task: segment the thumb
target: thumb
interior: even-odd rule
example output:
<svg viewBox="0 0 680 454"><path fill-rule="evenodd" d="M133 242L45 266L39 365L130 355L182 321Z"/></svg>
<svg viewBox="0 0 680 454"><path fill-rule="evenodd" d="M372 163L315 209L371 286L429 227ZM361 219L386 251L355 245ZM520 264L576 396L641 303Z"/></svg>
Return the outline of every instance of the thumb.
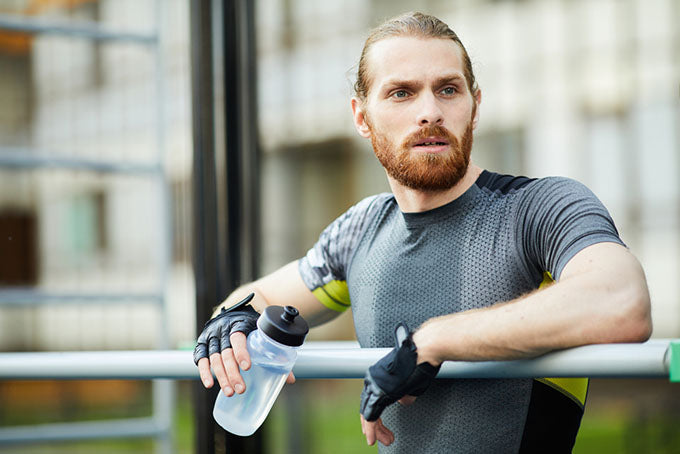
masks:
<svg viewBox="0 0 680 454"><path fill-rule="evenodd" d="M399 403L404 406L408 406L412 404L416 401L417 397L415 396L407 395L398 400Z"/></svg>

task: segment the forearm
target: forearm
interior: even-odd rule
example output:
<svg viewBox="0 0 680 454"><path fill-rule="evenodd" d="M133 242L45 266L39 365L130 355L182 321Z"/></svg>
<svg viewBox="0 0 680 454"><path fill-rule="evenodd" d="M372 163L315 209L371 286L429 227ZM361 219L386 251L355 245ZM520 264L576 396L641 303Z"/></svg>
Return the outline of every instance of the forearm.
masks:
<svg viewBox="0 0 680 454"><path fill-rule="evenodd" d="M217 315L222 307L229 307L240 301L251 293L255 294L251 304L255 310L261 313L269 305L285 306L290 305L297 308L310 326L317 326L326 322L337 316L338 312L332 311L321 304L303 282L297 267L297 261L293 261L268 275L248 284L243 285L230 294L214 311L213 316Z"/></svg>
<svg viewBox="0 0 680 454"><path fill-rule="evenodd" d="M476 310L434 318L425 323L414 335L420 358L436 364L444 360L500 360L532 357L554 350L596 343L635 342L647 340L651 332L649 296L643 273L636 260L624 266L609 268L605 266L602 273L594 271L569 273L559 282L509 302L484 309Z"/></svg>

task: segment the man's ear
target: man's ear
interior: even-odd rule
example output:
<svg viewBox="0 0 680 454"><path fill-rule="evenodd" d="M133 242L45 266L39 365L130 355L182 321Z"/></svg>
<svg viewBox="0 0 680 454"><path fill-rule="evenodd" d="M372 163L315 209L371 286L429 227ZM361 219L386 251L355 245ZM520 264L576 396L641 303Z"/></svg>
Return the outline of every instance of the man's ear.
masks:
<svg viewBox="0 0 680 454"><path fill-rule="evenodd" d="M474 115L472 119L472 125L473 129L476 129L478 122L480 114L480 107L482 99L482 94L481 89L478 88L475 92L473 96L473 101L474 101L476 105L475 107L475 111Z"/></svg>
<svg viewBox="0 0 680 454"><path fill-rule="evenodd" d="M371 138L371 131L370 127L367 122L365 109L364 104L361 100L354 96L351 100L351 106L353 115L353 119L355 127L358 132L362 137L367 138Z"/></svg>

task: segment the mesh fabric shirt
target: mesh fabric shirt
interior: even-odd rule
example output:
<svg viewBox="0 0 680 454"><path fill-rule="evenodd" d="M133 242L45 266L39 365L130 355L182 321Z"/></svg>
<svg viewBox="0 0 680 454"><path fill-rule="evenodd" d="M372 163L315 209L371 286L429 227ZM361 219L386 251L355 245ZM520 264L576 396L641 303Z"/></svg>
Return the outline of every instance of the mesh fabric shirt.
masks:
<svg viewBox="0 0 680 454"><path fill-rule="evenodd" d="M602 203L583 185L570 179L553 177L538 179L501 175L484 171L473 185L456 200L428 212L402 213L392 194L382 194L366 198L351 208L326 228L315 245L299 262L299 270L304 282L324 305L340 311L351 305L357 337L361 347L393 347L394 327L403 320L413 329L432 317L483 307L510 300L538 288L547 275L558 280L566 263L582 249L600 242L622 243L612 220ZM382 415L383 423L395 433L395 441L390 447L379 446L380 453L498 453L543 450L547 452L570 452L580 423L588 381L576 382L558 379L438 379L412 406L391 405Z"/></svg>

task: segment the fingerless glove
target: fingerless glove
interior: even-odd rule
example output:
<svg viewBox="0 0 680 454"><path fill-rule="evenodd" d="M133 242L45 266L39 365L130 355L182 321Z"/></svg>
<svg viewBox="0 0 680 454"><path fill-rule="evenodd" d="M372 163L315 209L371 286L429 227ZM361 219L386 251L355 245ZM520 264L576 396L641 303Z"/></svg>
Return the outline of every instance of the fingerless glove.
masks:
<svg viewBox="0 0 680 454"><path fill-rule="evenodd" d="M254 296L253 292L244 299L228 309L222 308L221 312L206 323L202 332L199 336L197 342L194 352L194 361L197 365L200 359L219 352L231 347L230 339L230 335L236 332L242 332L247 336L249 333L257 328L257 320L260 314L249 305Z"/></svg>
<svg viewBox="0 0 680 454"><path fill-rule="evenodd" d="M407 395L418 396L424 393L440 369L440 366L434 366L426 362L416 365L417 355L417 350L412 338L412 334L405 323L399 323L395 330L395 339L396 347L389 353L368 369L364 381L364 387L361 396L360 412L367 421L374 421L378 419L386 407Z"/></svg>

